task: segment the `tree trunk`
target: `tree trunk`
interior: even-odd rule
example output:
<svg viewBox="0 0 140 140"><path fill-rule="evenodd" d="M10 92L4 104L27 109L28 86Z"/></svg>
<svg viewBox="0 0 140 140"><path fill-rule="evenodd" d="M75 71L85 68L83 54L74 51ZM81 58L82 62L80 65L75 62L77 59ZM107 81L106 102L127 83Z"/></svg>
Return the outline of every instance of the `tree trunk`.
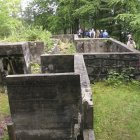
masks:
<svg viewBox="0 0 140 140"><path fill-rule="evenodd" d="M77 19L74 19L74 28L73 33L77 33L77 32L79 28L79 19L75 18Z"/></svg>

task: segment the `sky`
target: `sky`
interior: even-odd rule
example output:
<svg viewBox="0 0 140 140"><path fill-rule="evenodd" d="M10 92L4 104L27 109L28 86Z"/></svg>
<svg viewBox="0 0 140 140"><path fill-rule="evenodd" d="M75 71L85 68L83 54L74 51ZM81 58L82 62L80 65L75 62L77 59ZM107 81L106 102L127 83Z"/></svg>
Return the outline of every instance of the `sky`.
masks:
<svg viewBox="0 0 140 140"><path fill-rule="evenodd" d="M25 8L28 4L28 3L32 1L33 0L21 0L21 4L23 9L25 9Z"/></svg>

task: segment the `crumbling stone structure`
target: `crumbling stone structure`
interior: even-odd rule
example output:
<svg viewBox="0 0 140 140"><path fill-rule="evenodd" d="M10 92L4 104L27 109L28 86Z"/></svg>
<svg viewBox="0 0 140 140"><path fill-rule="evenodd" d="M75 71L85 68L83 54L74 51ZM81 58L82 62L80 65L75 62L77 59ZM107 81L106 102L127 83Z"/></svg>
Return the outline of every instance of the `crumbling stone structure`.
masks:
<svg viewBox="0 0 140 140"><path fill-rule="evenodd" d="M20 74L24 74L31 73L30 66L31 61L35 63L39 63L40 65L40 55L44 53L44 43L42 42L20 42L18 43L0 43L0 85L3 85L5 82L5 76L7 75Z"/></svg>
<svg viewBox="0 0 140 140"><path fill-rule="evenodd" d="M129 52L123 53L117 53L113 52L115 53L95 53L85 54L83 55L84 57L85 62L89 77L92 82L104 79L106 79L110 71L112 71L112 70L117 72L120 73L124 70L127 70L132 69L133 78L138 79L140 79L140 53Z"/></svg>
<svg viewBox="0 0 140 140"><path fill-rule="evenodd" d="M72 34L62 34L60 35L53 35L52 38L57 39L59 39L63 42L71 42L71 44L74 40L74 35Z"/></svg>
<svg viewBox="0 0 140 140"><path fill-rule="evenodd" d="M1 43L0 46L0 84L4 84L5 82L5 77L6 75L15 74L19 74L30 73L30 53L28 45L28 43L24 43L26 42L22 43Z"/></svg>
<svg viewBox="0 0 140 140"><path fill-rule="evenodd" d="M44 42L28 42L30 53L30 58L32 62L40 64L40 55L44 54Z"/></svg>
<svg viewBox="0 0 140 140"><path fill-rule="evenodd" d="M81 127L82 123L81 114L82 116L81 101L80 79L79 75L66 73L67 74L56 74L24 75L16 75L7 77L7 84L9 99L12 120L15 126L15 130L16 140L66 140L64 139L70 140L74 140L81 135L82 130ZM16 92L15 90L16 87Z"/></svg>
<svg viewBox="0 0 140 140"><path fill-rule="evenodd" d="M73 55L53 55L55 56L47 55L42 55L41 58L42 68L42 72L47 69L50 74L30 75L15 75L7 77L7 85L10 107L12 119L15 127L15 131L14 133L17 140L47 140L45 139L54 140L61 140L65 139L72 140L87 140L94 139L93 126L93 110L92 95L90 87L90 81L89 81L83 57L80 55L75 56ZM70 63L69 67L67 67L69 61ZM64 62L62 68L62 62ZM49 69L51 64L51 70ZM15 88L16 90L16 96L15 93Z"/></svg>
<svg viewBox="0 0 140 140"><path fill-rule="evenodd" d="M115 70L121 72L124 68L128 68L133 67L133 73L135 78L139 78L140 74L140 54L137 50L129 48L124 44L110 38L108 39L93 39L87 38L83 39L76 38L72 35L73 36L56 36L56 38L63 39L71 37L74 37L74 41L76 46L77 54L73 55L62 55L58 54L52 55L41 55L41 69L43 74L33 75L13 75L7 77L7 85L10 107L13 124L12 127L15 128L12 132L14 140L58 140L95 140L94 135L93 127L94 123L93 118L93 111L92 92L90 87L90 83L107 77L110 70Z"/></svg>
<svg viewBox="0 0 140 140"><path fill-rule="evenodd" d="M102 53L109 52L107 53L114 52L138 52L137 50L130 48L126 47L128 46L114 39L110 38L84 38L85 39L81 38L76 38L74 41L76 47L76 51L79 53Z"/></svg>
<svg viewBox="0 0 140 140"><path fill-rule="evenodd" d="M41 55L41 68L43 73L61 73L74 72L74 55L57 55L59 54L53 55L51 55L47 54L49 55L43 54L45 55Z"/></svg>
<svg viewBox="0 0 140 140"><path fill-rule="evenodd" d="M76 54L78 55L43 55L41 56L42 72L45 73L45 72L50 73L63 73L68 72L75 73L80 75L80 85L82 100L82 105L81 103L82 109L82 121L83 119L82 128L82 133L84 140L92 140L94 139L93 126L93 107L92 96L92 92L90 87L90 83L85 65L84 60L82 55L80 55Z"/></svg>
<svg viewBox="0 0 140 140"><path fill-rule="evenodd" d="M74 42L75 40L76 49L78 53L82 53L84 57L84 59L88 73L91 82L92 82L100 80L107 78L108 75L111 70L113 70L119 73L121 73L124 69L128 69L132 68L133 70L132 72L134 76L132 77L138 79L139 79L140 73L140 64L139 66L140 60L140 52L134 49L130 48L126 45L116 40L111 38L107 38L103 39L97 38L92 39L90 38L76 38L76 35Z"/></svg>

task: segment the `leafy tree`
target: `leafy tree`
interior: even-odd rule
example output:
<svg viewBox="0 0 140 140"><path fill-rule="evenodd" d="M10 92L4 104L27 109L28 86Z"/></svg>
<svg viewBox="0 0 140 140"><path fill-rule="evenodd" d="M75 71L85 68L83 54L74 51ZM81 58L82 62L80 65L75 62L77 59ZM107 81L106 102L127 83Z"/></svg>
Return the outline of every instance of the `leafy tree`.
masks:
<svg viewBox="0 0 140 140"><path fill-rule="evenodd" d="M15 30L17 28L21 25L21 22L16 18L19 17L18 14L19 9L20 5L20 1L18 0L0 0L0 6L1 4L0 11L0 35L1 37L8 36L11 32L11 30Z"/></svg>
<svg viewBox="0 0 140 140"><path fill-rule="evenodd" d="M33 23L33 24L41 26L45 29L49 29L53 33L76 33L79 27L86 28L90 28L94 27L96 29L107 29L112 37L122 40L123 39L122 32L126 32L131 31L134 35L135 39L138 40L140 31L140 1L136 0L93 0L42 0L33 0L33 2L28 6L30 6L26 12L27 12L26 17L29 19L32 19L32 22L29 20L29 23ZM53 7L52 10L49 6L54 3L57 5L57 9L54 14Z"/></svg>
<svg viewBox="0 0 140 140"><path fill-rule="evenodd" d="M109 6L112 7L122 7L123 9L119 14L118 12L115 18L118 23L122 25L122 28L124 32L128 32L128 31L132 33L137 43L140 43L139 39L140 35L140 1L138 0L129 0L129 2L124 0L123 1L121 0L110 0L109 2ZM140 47L138 44L137 47Z"/></svg>

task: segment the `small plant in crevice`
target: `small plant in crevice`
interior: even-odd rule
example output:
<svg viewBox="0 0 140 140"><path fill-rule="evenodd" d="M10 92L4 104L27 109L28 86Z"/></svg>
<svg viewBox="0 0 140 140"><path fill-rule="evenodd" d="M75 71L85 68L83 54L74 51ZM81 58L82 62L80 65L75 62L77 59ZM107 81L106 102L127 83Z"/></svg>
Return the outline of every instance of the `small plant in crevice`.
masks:
<svg viewBox="0 0 140 140"><path fill-rule="evenodd" d="M109 85L117 86L124 83L127 84L129 82L130 82L134 81L134 76L133 72L134 68L132 67L128 67L130 68L125 68L120 72L115 71L117 70L110 70L108 74L108 76L106 80L106 83Z"/></svg>
<svg viewBox="0 0 140 140"><path fill-rule="evenodd" d="M41 69L39 64L37 63L31 63L31 73L33 74L37 74L41 73Z"/></svg>

